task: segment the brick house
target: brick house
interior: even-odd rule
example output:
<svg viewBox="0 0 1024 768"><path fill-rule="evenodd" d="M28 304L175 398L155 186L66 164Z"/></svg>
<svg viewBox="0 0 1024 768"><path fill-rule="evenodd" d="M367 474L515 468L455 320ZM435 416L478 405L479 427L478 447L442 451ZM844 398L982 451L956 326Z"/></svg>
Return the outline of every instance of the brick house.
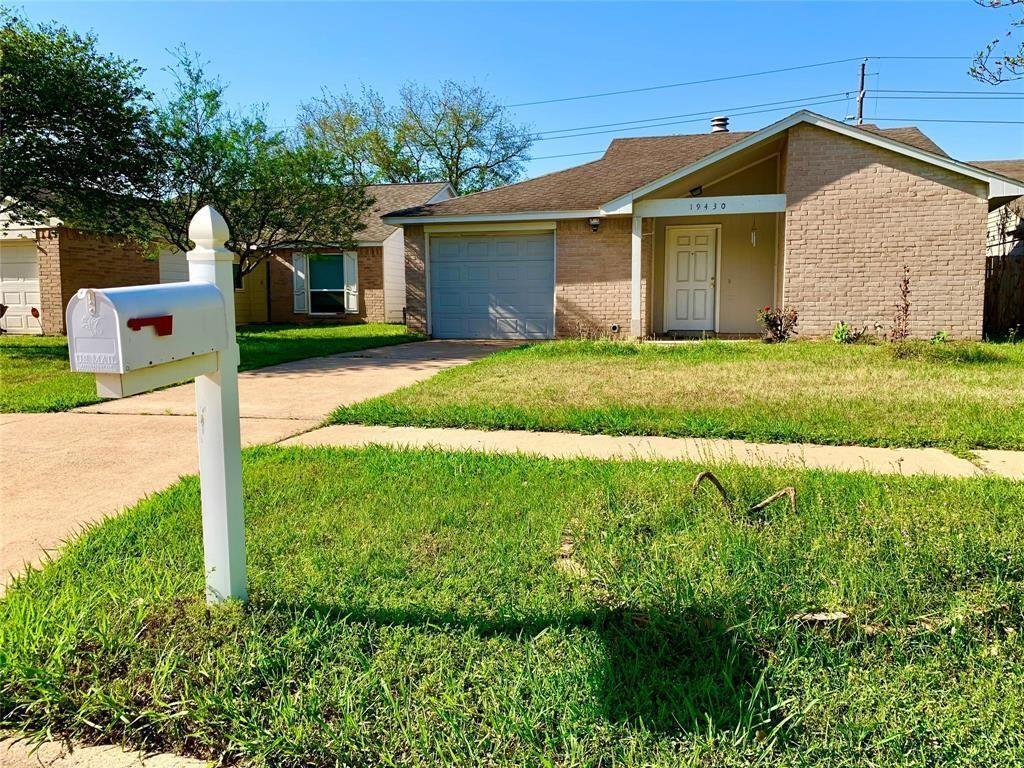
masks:
<svg viewBox="0 0 1024 768"><path fill-rule="evenodd" d="M139 250L114 238L104 237L62 226L58 220L52 218L46 227L13 224L0 229L0 302L8 307L1 322L5 331L14 334L64 334L64 308L78 289L86 286L113 287L157 282L159 275L157 262L143 257Z"/></svg>
<svg viewBox="0 0 1024 768"><path fill-rule="evenodd" d="M404 242L402 228L382 222L382 213L395 209L441 201L452 196L452 188L445 182L370 185L365 189L374 202L364 216L356 250L347 252L329 248L281 249L246 275L236 277L236 317L238 324L266 322L403 322L405 302ZM64 309L71 297L82 287L102 288L188 280L186 254L170 249L162 250L157 259L145 259L138 249L112 238L66 228L53 218L47 228L0 222L0 303L9 306L1 327L12 334L64 334Z"/></svg>
<svg viewBox="0 0 1024 768"><path fill-rule="evenodd" d="M365 191L374 201L363 217L364 229L358 233L357 248L352 251L324 248L282 248L248 274L236 280L236 315L239 323L270 322L302 323L315 322L403 322L405 305L404 239L402 228L381 221L382 213L400 208L429 204L450 198L454 192L446 181L417 183L368 185ZM187 280L187 264L183 253L169 252L160 256L160 282Z"/></svg>
<svg viewBox="0 0 1024 768"><path fill-rule="evenodd" d="M757 333L755 310L768 305L796 307L803 336L827 335L839 320L858 326L888 325L893 314L904 264L911 272L911 333L926 337L941 329L958 338L981 338L985 289L986 223L990 212L1024 194L1024 183L999 172L952 159L916 127L851 126L804 110L756 132L729 132L725 118L715 118L710 134L615 139L599 160L518 184L392 212L383 221L404 227L408 322L413 329L436 337L541 338L595 335L626 337Z"/></svg>

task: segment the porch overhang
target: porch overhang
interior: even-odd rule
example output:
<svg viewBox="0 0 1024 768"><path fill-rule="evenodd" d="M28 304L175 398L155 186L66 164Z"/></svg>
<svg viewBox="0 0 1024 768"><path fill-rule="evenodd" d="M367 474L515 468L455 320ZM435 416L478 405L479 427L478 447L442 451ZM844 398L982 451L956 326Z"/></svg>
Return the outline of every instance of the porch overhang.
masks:
<svg viewBox="0 0 1024 768"><path fill-rule="evenodd" d="M679 198L651 198L630 202L629 207L632 215L631 258L631 293L630 335L636 339L643 336L642 319L642 222L644 218L771 213L781 213L786 211L786 194L756 194L709 197L702 196Z"/></svg>

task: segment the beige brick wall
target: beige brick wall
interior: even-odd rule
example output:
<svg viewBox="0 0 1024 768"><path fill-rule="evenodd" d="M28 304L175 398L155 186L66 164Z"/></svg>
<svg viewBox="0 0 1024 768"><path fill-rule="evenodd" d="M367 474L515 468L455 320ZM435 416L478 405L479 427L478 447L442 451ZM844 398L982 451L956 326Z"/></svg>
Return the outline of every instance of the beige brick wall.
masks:
<svg viewBox="0 0 1024 768"><path fill-rule="evenodd" d="M611 335L611 324L620 325L619 338L628 338L630 330L630 297L632 221L630 217L604 218L597 232L593 232L586 219L558 221L556 231L556 336L571 337L582 335ZM642 307L646 307L647 292L642 289Z"/></svg>
<svg viewBox="0 0 1024 768"><path fill-rule="evenodd" d="M293 251L288 249L277 250L270 260L271 308L271 322L304 323L317 323L332 322L336 323L385 322L383 279L383 253L380 245L357 248L359 297L359 309L358 314L312 315L294 312L294 294L293 271L291 259Z"/></svg>
<svg viewBox="0 0 1024 768"><path fill-rule="evenodd" d="M944 169L812 126L800 125L789 131L784 183L788 204L785 223L784 302L800 311L799 329L803 337L828 334L840 319L857 326L880 324L889 329L897 301L903 265L910 267L911 283L910 327L912 335L925 338L942 329L957 338L981 338L984 297L986 198L984 184Z"/></svg>
<svg viewBox="0 0 1024 768"><path fill-rule="evenodd" d="M411 331L422 334L427 334L426 295L426 278L425 233L422 225L406 225L404 229L406 286L406 324Z"/></svg>
<svg viewBox="0 0 1024 768"><path fill-rule="evenodd" d="M117 239L63 227L55 229L41 229L37 231L40 277L41 303L41 323L45 334L65 334L64 311L72 296L81 288L103 288L159 283L159 268L157 260L144 258L140 250Z"/></svg>

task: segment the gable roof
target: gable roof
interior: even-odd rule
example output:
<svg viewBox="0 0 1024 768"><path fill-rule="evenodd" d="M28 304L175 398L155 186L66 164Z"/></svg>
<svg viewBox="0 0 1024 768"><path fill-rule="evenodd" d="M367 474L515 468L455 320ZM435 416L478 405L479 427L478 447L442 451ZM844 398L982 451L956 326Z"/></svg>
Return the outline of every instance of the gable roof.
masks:
<svg viewBox="0 0 1024 768"><path fill-rule="evenodd" d="M549 218L554 213L564 217L627 213L631 211L632 199L685 176L728 155L780 134L800 122L806 122L998 185L999 195L1024 195L1021 184L1001 174L954 160L916 127L881 128L875 125L851 126L808 111L800 111L759 131L749 132L729 132L618 139L613 140L601 159L522 182L437 203L398 210L384 217L392 223L430 218L457 220L516 218Z"/></svg>
<svg viewBox="0 0 1024 768"><path fill-rule="evenodd" d="M951 157L938 146L934 141L915 126L910 126L883 128L873 124L864 124L856 127L863 130L894 140L918 149L945 157Z"/></svg>
<svg viewBox="0 0 1024 768"><path fill-rule="evenodd" d="M362 219L365 229L359 232L357 236L360 241L369 242L382 242L397 229L397 225L385 224L381 218L390 211L402 208L409 208L425 204L449 186L448 182L415 182L411 183L380 184L369 185L365 188L366 194L375 200L364 213Z"/></svg>
<svg viewBox="0 0 1024 768"><path fill-rule="evenodd" d="M1004 176L1019 180L1024 182L1024 159L1010 159L1006 160L971 161L972 165L998 173Z"/></svg>

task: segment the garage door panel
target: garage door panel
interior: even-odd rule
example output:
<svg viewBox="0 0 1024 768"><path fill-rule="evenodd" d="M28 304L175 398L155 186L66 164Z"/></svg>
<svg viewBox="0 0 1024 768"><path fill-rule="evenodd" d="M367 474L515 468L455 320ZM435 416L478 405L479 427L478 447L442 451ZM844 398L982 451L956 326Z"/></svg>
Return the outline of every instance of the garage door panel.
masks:
<svg viewBox="0 0 1024 768"><path fill-rule="evenodd" d="M545 338L553 336L554 253L552 235L518 235L514 236L463 236L431 238L431 300L432 332L434 336L454 338ZM458 293L460 300L455 302L452 293Z"/></svg>
<svg viewBox="0 0 1024 768"><path fill-rule="evenodd" d="M14 334L38 334L42 332L39 318L31 316L33 309L37 310L41 308L39 283L38 252L36 242L12 239L0 241L0 301L9 307L0 323L7 332Z"/></svg>

